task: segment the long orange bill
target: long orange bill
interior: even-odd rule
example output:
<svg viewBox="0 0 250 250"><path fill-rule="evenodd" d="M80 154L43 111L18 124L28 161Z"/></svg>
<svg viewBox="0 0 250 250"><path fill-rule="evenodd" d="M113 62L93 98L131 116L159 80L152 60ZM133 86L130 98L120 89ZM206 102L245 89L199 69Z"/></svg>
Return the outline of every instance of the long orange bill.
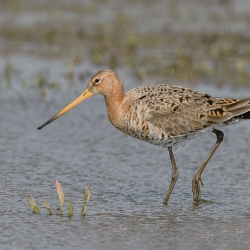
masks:
<svg viewBox="0 0 250 250"><path fill-rule="evenodd" d="M39 127L37 128L40 129L41 129L53 121L67 112L88 98L93 95L87 88L83 93L68 105L54 116L47 121L42 125Z"/></svg>

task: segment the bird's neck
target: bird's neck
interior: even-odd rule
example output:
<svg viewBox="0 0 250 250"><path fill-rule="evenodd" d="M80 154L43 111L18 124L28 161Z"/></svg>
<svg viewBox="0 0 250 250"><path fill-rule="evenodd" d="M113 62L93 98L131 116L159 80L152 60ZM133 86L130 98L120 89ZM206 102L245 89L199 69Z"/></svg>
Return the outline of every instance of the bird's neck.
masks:
<svg viewBox="0 0 250 250"><path fill-rule="evenodd" d="M104 96L106 104L107 109L107 113L110 121L116 128L120 129L121 123L122 123L123 111L123 105L122 105L124 97L125 97L123 85L116 87L115 91L112 91L108 94Z"/></svg>

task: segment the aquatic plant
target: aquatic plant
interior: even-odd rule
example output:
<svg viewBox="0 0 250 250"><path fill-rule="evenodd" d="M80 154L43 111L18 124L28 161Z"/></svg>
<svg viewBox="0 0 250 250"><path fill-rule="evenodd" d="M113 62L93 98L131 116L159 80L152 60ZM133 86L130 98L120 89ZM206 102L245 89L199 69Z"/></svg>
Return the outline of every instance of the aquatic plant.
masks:
<svg viewBox="0 0 250 250"><path fill-rule="evenodd" d="M84 190L84 200L81 214L83 215L81 216L85 216L86 212L86 203L89 201L90 197L90 187L91 186L87 185Z"/></svg>
<svg viewBox="0 0 250 250"><path fill-rule="evenodd" d="M33 197L29 194L28 196L28 200L29 204L32 209L34 213L40 213L40 211Z"/></svg>
<svg viewBox="0 0 250 250"><path fill-rule="evenodd" d="M60 208L58 213L61 217L62 213L62 207L64 203L64 195L63 190L59 182L56 179L56 188L58 195L60 203ZM86 203L89 201L90 197L90 190L89 185L87 185L84 190L84 200L81 214L82 214L83 217L86 213ZM34 212L35 213L40 213L40 211L33 197L29 194L28 197L28 201L30 206ZM69 209L68 213L68 217L72 217L74 215L73 210L73 205L69 197L68 198L68 209ZM50 215L54 215L54 213L51 209L49 203L46 201L43 202L44 207L46 207L49 212Z"/></svg>
<svg viewBox="0 0 250 250"><path fill-rule="evenodd" d="M4 59L4 64L3 73L5 81L5 86L6 88L10 88L11 86L11 82L12 78L16 72L16 71L13 66L10 62L9 58L5 54Z"/></svg>
<svg viewBox="0 0 250 250"><path fill-rule="evenodd" d="M45 201L44 200L43 204L48 210L51 216L52 215L54 214L50 207L49 203Z"/></svg>
<svg viewBox="0 0 250 250"><path fill-rule="evenodd" d="M56 180L56 187L59 198L60 204L60 208L59 215L62 215L62 207L64 203L64 194L61 186L59 182Z"/></svg>
<svg viewBox="0 0 250 250"><path fill-rule="evenodd" d="M72 217L73 215L73 205L70 199L71 198L68 198L68 202L69 210L68 217Z"/></svg>
<svg viewBox="0 0 250 250"><path fill-rule="evenodd" d="M48 94L48 90L54 89L58 88L58 82L52 81L49 80L49 72L44 71L40 71L33 77L35 77L34 81L34 85L39 91L42 98L44 99L46 98Z"/></svg>

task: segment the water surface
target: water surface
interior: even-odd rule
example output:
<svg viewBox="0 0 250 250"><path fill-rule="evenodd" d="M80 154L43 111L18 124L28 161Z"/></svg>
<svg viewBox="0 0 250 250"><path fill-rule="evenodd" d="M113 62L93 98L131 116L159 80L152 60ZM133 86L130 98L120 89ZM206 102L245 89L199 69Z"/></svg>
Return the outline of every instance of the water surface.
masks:
<svg viewBox="0 0 250 250"><path fill-rule="evenodd" d="M250 123L247 122L224 129L225 140L207 167L203 175L203 179L205 186L202 190L202 198L206 200L197 206L192 203L191 181L216 139L212 133L193 140L186 149L176 154L176 159L180 174L178 181L167 206L161 205L171 178L171 166L167 151L127 136L113 128L107 119L103 97L93 97L61 118L39 131L36 128L74 98L78 89L71 88L67 93L58 93L53 105L26 95L24 107L16 97L1 99L0 126L0 173L1 249L19 249L50 248L54 249L74 247L84 249L135 249L183 249L192 248L241 249L249 247L250 219L250 202L249 193L250 187L249 160L249 145ZM49 216L47 210L41 206L43 200L47 200L55 210L59 205L55 187L55 179L60 181L66 197L70 197L74 205L75 215L71 220L67 216L67 204L64 208L64 217ZM92 196L88 204L86 217L82 218L80 214L83 197L83 189L87 184L91 185ZM41 209L41 214L33 214L28 205L27 194L32 194ZM210 90L228 96L231 90L218 90L214 88ZM199 86L205 91L205 87Z"/></svg>
<svg viewBox="0 0 250 250"><path fill-rule="evenodd" d="M142 84L163 83L181 85L222 97L244 97L250 95L249 88L239 89L238 85L249 84L249 7L249 0L216 1L212 4L208 1L160 1L154 2L134 1L44 1L10 0L0 2L0 153L0 249L187 249L250 249L250 178L249 147L250 121L236 126L224 128L225 138L204 172L202 178L205 185L201 191L204 202L194 206L192 199L191 181L217 139L212 132L190 141L189 146L175 155L179 173L179 178L170 198L168 206L161 205L171 179L171 165L167 150L145 143L123 134L112 127L107 117L103 97L97 96L89 99L42 130L36 131L38 127L75 98L85 87L91 75L102 68L113 67L124 83L126 91ZM67 218L67 203L63 209L63 216L49 216L47 210L42 207L42 201L47 200L55 212L59 205L54 181L59 179L66 197L70 197L74 207L74 218ZM91 188L91 198L87 205L87 217L80 217L84 188L89 183ZM28 194L33 195L42 213L34 215L28 205ZM68 66L74 55L78 56L70 79L66 77ZM233 88L218 88L213 86L230 84Z"/></svg>

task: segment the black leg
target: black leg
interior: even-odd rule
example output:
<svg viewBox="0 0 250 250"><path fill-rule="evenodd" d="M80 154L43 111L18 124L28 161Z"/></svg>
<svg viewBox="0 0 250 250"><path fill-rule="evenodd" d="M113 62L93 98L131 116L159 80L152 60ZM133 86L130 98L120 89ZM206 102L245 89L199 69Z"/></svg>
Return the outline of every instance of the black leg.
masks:
<svg viewBox="0 0 250 250"><path fill-rule="evenodd" d="M201 167L198 171L194 177L192 181L192 186L193 198L195 202L197 202L201 200L200 185L200 184L204 185L203 184L201 177L202 174L205 168L215 152L218 148L223 140L224 134L222 131L215 129L212 132L216 134L217 138L217 140L215 144L204 162Z"/></svg>
<svg viewBox="0 0 250 250"><path fill-rule="evenodd" d="M169 198L174 187L179 175L177 167L175 161L172 149L172 147L170 147L168 148L171 161L172 165L172 179L166 195L163 202L164 205L167 205L168 201Z"/></svg>

